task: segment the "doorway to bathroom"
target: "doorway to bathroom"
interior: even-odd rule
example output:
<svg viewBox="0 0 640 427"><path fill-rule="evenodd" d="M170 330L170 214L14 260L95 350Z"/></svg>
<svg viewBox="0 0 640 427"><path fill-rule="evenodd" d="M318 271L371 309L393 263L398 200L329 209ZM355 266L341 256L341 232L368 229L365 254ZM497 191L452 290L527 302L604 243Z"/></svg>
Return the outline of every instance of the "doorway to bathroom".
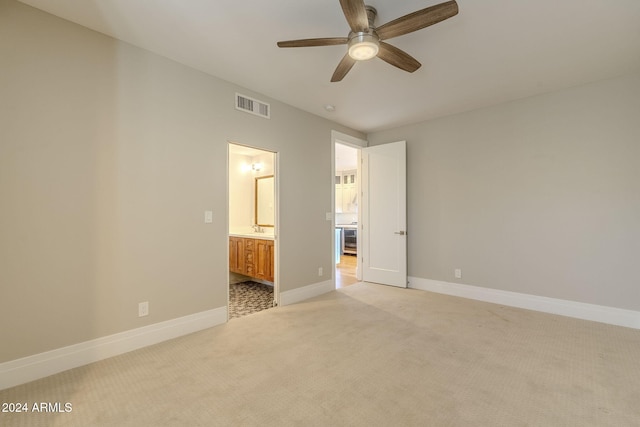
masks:
<svg viewBox="0 0 640 427"><path fill-rule="evenodd" d="M273 307L278 304L277 255L278 194L277 187L277 153L231 142L228 145L228 242L229 246L228 303L228 319L232 319L248 315Z"/></svg>

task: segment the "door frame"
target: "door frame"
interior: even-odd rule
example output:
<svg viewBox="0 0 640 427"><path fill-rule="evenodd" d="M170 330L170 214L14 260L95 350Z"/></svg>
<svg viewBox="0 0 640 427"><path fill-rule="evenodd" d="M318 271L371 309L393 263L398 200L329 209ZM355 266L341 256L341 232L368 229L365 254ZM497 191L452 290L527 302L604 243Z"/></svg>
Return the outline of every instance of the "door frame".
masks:
<svg viewBox="0 0 640 427"><path fill-rule="evenodd" d="M335 208L335 176L336 172L335 155L335 144L338 143L357 149L357 173L356 184L358 196L358 201L360 200L361 188L361 149L368 146L368 141L358 138L333 130L331 132L331 174L330 178L331 186L331 213L330 211L331 221L332 263L334 268L332 268L332 278L334 289L336 286L335 264L336 254L335 227L336 224L335 219L336 206ZM361 246L360 238L358 237L357 244L357 256L356 279L362 280ZM358 208L358 236L361 234L361 210Z"/></svg>
<svg viewBox="0 0 640 427"><path fill-rule="evenodd" d="M226 231L225 235L227 240L226 249L226 257L225 262L228 266L229 260L229 242L228 244L230 219L229 210L229 203L230 199L229 188L230 181L229 177L230 167L229 163L230 145L236 145L274 154L274 207L275 211L274 220L274 295L274 303L276 306L280 305L280 290L279 286L280 260L279 232L280 226L280 154L278 151L274 151L258 146L243 143L228 139L227 144L226 173L226 209L225 213L226 223ZM227 322L229 321L229 275L227 272L226 289L226 294Z"/></svg>

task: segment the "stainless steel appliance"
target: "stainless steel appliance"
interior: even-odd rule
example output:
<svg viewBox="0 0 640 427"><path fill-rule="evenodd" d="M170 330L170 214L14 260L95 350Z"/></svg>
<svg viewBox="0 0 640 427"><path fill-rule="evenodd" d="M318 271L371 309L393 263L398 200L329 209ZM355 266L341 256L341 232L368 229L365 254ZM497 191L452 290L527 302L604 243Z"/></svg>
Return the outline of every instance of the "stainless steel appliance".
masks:
<svg viewBox="0 0 640 427"><path fill-rule="evenodd" d="M342 253L347 254L357 254L357 227L343 227L342 238Z"/></svg>

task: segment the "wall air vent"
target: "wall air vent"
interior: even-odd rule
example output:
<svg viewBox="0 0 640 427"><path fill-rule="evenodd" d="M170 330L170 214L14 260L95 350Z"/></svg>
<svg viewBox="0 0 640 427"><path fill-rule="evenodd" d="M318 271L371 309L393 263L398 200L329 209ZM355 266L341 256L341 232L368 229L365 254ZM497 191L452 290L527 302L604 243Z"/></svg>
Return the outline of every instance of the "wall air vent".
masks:
<svg viewBox="0 0 640 427"><path fill-rule="evenodd" d="M261 101L255 99L238 93L236 93L236 103L235 108L242 111L246 112L265 118L270 119L270 105Z"/></svg>

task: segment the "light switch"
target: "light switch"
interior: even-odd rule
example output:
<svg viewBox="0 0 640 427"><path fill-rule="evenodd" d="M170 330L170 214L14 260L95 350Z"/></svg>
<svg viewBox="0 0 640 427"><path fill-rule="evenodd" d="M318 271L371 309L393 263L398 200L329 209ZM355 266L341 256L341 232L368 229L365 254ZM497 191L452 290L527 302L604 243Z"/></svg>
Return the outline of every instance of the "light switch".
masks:
<svg viewBox="0 0 640 427"><path fill-rule="evenodd" d="M205 211L204 218L204 222L207 223L212 223L213 221L213 212L211 211Z"/></svg>
<svg viewBox="0 0 640 427"><path fill-rule="evenodd" d="M326 219L327 221L331 221L333 217L333 214L330 212L326 212Z"/></svg>

